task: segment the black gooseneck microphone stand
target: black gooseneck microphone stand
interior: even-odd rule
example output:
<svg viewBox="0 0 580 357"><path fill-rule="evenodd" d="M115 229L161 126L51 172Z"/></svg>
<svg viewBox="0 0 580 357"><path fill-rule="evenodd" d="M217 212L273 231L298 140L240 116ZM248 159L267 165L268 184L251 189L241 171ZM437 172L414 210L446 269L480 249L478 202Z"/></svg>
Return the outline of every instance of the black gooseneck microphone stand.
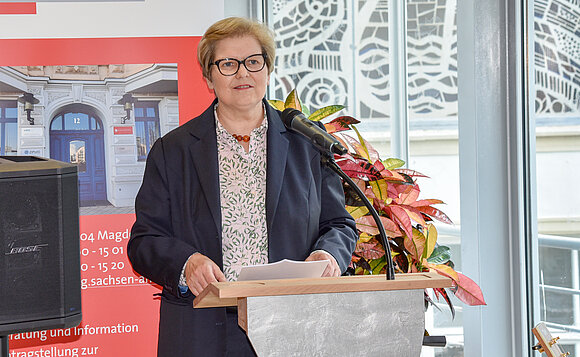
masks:
<svg viewBox="0 0 580 357"><path fill-rule="evenodd" d="M387 264L386 273L386 280L395 280L394 266L392 259L390 245L382 223L376 210L362 191L350 177L338 166L333 157L332 153L325 151L321 151L321 162L324 164L336 173L347 182L349 186L353 188L370 212L376 223L381 237L381 241L385 251L385 256Z"/></svg>

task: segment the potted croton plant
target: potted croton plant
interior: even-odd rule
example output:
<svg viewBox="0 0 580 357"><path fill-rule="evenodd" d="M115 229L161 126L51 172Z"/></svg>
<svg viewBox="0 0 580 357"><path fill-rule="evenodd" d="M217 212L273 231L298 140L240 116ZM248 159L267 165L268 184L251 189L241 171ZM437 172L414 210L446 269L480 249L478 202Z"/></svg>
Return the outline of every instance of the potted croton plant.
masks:
<svg viewBox="0 0 580 357"><path fill-rule="evenodd" d="M434 219L447 224L453 224L447 215L433 205L444 203L437 199L420 199L420 189L416 179L428 177L418 172L404 167L403 160L391 158L382 161L378 153L361 135L355 126L360 121L350 116L333 115L344 109L343 105L332 105L317 110L311 113L301 102L294 89L284 101L278 100L269 100L271 105L281 111L287 108L292 108L302 111L311 121L320 121L331 116L335 118L324 124L327 131L339 140L349 150L347 154L335 157L337 163L346 174L353 179L371 202L379 215L390 243L396 273L410 273L423 272L432 270L453 280L453 286L449 290L460 300L469 305L486 305L481 289L474 281L454 269L449 247L437 244L437 230L433 223ZM351 188L345 186L346 208L356 221L359 237L349 268L350 274L384 274L386 267L385 253L375 221L365 206ZM435 288L434 293L437 298L444 297L454 316L454 307L445 288ZM350 130L356 134L356 138L345 132ZM426 301L431 302L426 292Z"/></svg>

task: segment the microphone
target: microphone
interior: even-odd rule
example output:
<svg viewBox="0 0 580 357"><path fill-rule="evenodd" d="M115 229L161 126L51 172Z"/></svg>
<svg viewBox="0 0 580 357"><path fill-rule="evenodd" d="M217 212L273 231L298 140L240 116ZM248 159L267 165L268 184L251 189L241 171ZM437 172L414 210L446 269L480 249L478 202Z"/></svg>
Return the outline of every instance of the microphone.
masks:
<svg viewBox="0 0 580 357"><path fill-rule="evenodd" d="M305 136L320 150L325 152L329 152L340 155L347 154L347 149L335 138L329 134L313 122L307 119L305 115L298 110L291 108L286 108L281 115L281 120L288 129L291 129Z"/></svg>

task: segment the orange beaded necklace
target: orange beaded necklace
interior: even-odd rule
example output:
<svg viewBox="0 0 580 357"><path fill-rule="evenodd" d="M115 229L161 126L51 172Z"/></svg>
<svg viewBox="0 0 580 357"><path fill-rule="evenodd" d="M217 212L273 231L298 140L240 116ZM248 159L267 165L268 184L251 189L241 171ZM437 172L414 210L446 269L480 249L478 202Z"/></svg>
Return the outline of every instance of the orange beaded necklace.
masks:
<svg viewBox="0 0 580 357"><path fill-rule="evenodd" d="M232 134L233 137L239 142L249 142L250 140L250 136L248 135L244 135Z"/></svg>

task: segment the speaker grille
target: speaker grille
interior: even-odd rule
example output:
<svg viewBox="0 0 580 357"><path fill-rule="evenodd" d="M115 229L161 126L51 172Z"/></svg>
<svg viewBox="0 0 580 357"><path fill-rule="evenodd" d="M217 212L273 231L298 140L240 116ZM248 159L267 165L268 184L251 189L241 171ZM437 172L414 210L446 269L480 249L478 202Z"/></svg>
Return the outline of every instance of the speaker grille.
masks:
<svg viewBox="0 0 580 357"><path fill-rule="evenodd" d="M78 193L76 173L47 175L45 169L42 175L35 175L27 163L27 175L0 175L0 243L0 335L28 330L64 327L63 322L70 315L77 314L80 322L80 268L78 224ZM63 207L63 200L68 207Z"/></svg>
<svg viewBox="0 0 580 357"><path fill-rule="evenodd" d="M7 213L0 216L0 228L5 246L2 266L3 288L0 294L0 320L7 322L42 317L54 317L60 314L61 287L59 283L60 279L60 268L58 262L62 261L59 253L62 249L62 232L59 228L59 203L57 181L54 177L44 177L29 179L20 178L1 185L0 195L3 199L1 211Z"/></svg>

